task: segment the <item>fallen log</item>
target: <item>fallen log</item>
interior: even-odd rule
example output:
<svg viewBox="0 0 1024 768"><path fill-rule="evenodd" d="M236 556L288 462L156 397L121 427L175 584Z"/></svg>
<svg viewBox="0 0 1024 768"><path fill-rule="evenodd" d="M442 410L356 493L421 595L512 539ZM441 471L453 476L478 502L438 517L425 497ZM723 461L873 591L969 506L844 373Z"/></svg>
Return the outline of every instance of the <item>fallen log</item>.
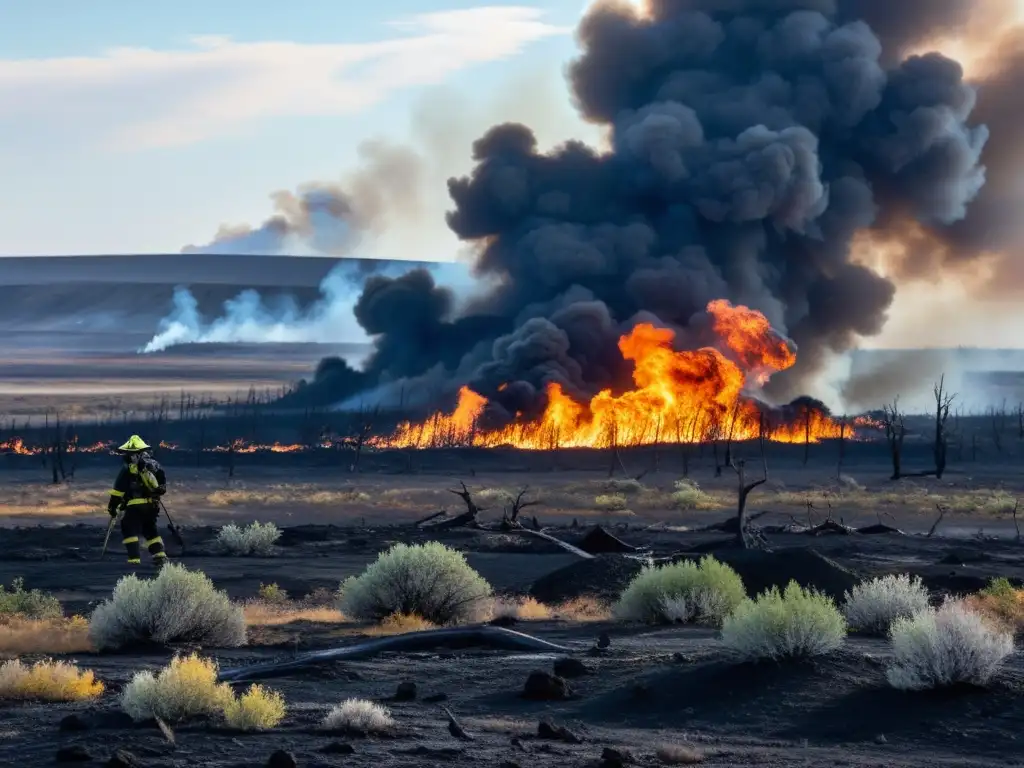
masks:
<svg viewBox="0 0 1024 768"><path fill-rule="evenodd" d="M440 510L440 511L433 513L414 522L413 525L414 527L418 527L428 522L436 519L440 517L446 517L448 513L446 510Z"/></svg>
<svg viewBox="0 0 1024 768"><path fill-rule="evenodd" d="M428 651L451 644L461 647L481 646L498 650L571 653L572 649L506 628L487 626L441 629L415 632L372 640L342 647L313 652L281 661L258 664L220 671L219 680L223 682L235 683L281 676L325 662L340 660L358 660L365 659L387 652L411 652Z"/></svg>
<svg viewBox="0 0 1024 768"><path fill-rule="evenodd" d="M511 529L514 531L541 538L552 543L573 554L584 559L594 559L595 555L587 552L542 531L538 530L532 530L521 527Z"/></svg>

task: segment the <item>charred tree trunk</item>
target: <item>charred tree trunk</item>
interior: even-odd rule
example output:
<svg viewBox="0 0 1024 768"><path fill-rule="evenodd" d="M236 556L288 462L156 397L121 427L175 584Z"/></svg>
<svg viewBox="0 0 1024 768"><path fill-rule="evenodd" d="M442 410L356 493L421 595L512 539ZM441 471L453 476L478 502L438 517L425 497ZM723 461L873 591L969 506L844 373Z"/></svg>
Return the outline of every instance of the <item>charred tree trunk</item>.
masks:
<svg viewBox="0 0 1024 768"><path fill-rule="evenodd" d="M891 480L899 480L902 476L902 449L906 433L903 414L898 410L898 396L891 405L883 406L883 422L886 438L889 446L893 470Z"/></svg>
<svg viewBox="0 0 1024 768"><path fill-rule="evenodd" d="M764 441L764 429L762 420L759 438L759 446L763 472L762 478L751 482L746 481L744 460L734 461L731 465L737 476L738 489L737 506L737 545L745 549L757 548L764 545L763 538L751 532L747 506L748 497L755 488L767 482L768 478L768 472Z"/></svg>
<svg viewBox="0 0 1024 768"><path fill-rule="evenodd" d="M847 424L847 417L843 416L840 422L839 448L837 466L837 473L836 475L837 481L841 481L842 475L843 465L845 457Z"/></svg>
<svg viewBox="0 0 1024 768"><path fill-rule="evenodd" d="M933 390L936 404L935 425L935 432L933 448L935 467L935 475L937 479L941 479L946 469L948 449L948 436L946 427L951 405L956 396L945 391L944 386L944 374Z"/></svg>

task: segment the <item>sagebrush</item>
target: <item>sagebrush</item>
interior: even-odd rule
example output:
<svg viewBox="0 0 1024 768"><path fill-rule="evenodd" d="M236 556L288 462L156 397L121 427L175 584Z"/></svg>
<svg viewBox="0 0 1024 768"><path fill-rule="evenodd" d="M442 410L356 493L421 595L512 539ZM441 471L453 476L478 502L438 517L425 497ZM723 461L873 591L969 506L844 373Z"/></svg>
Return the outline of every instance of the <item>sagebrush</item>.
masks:
<svg viewBox="0 0 1024 768"><path fill-rule="evenodd" d="M909 617L929 606L929 592L919 577L900 574L871 579L856 585L845 594L843 611L850 629L861 632L884 636L896 619Z"/></svg>
<svg viewBox="0 0 1024 768"><path fill-rule="evenodd" d="M339 609L348 616L357 620L380 621L395 614L415 615L433 624L443 625L485 620L491 607L492 588L467 562L463 554L438 542L429 542L422 545L397 544L381 554L360 576L347 579L339 589Z"/></svg>
<svg viewBox="0 0 1024 768"><path fill-rule="evenodd" d="M179 723L198 716L219 716L228 727L245 731L261 731L276 727L285 718L286 708L284 698L277 692L254 683L242 696L236 696L229 684L218 682L218 668L216 662L193 653L187 656L178 656L171 660L170 664L156 674L148 671L136 673L120 694L120 701L123 711L138 722L159 718L170 723Z"/></svg>
<svg viewBox="0 0 1024 768"><path fill-rule="evenodd" d="M258 555L263 556L271 554L275 544L281 536L281 532L273 522L263 523L256 521L243 528L233 523L225 525L219 530L216 541L222 550L231 555L244 556Z"/></svg>
<svg viewBox="0 0 1024 768"><path fill-rule="evenodd" d="M886 674L890 685L900 690L921 690L945 687L957 684L986 685L1005 659L1014 652L1013 635L1009 632L992 626L978 613L972 610L961 600L947 600L940 608L924 608L911 617L898 619L892 626L890 632L893 660Z"/></svg>
<svg viewBox="0 0 1024 768"><path fill-rule="evenodd" d="M180 722L192 717L220 713L233 697L233 691L227 683L217 683L218 669L214 660L203 658L194 653L187 656L174 657L170 664L155 675L150 671L137 672L121 692L120 700L123 711L137 721L145 721L158 717L168 722Z"/></svg>
<svg viewBox="0 0 1024 768"><path fill-rule="evenodd" d="M140 579L133 573L119 579L111 598L98 605L90 618L89 635L97 651L113 650L148 644L192 643L210 647L237 647L247 640L243 608L233 604L225 592L218 591L206 575L197 571L190 571L176 563L169 563L152 579Z"/></svg>
<svg viewBox="0 0 1024 768"><path fill-rule="evenodd" d="M738 605L746 598L746 591L741 578L733 569L707 555L697 563L686 561L644 569L630 582L611 610L618 619L653 623L680 622L699 622L717 625Z"/></svg>
<svg viewBox="0 0 1024 768"><path fill-rule="evenodd" d="M805 589L792 580L782 592L775 586L755 598L744 600L722 624L722 643L738 660L747 661L808 657L828 653L837 649L842 645L847 629L845 619L831 598L812 589Z"/></svg>

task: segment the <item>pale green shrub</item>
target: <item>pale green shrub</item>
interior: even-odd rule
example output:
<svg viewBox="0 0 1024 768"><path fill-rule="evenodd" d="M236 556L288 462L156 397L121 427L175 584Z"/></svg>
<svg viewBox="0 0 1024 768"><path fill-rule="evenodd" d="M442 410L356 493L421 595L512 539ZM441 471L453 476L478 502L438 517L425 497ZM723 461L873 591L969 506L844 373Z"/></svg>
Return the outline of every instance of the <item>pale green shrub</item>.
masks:
<svg viewBox="0 0 1024 768"><path fill-rule="evenodd" d="M947 600L939 609L928 607L907 618L898 618L890 629L893 661L887 672L887 679L892 686L901 690L923 690L963 683L981 686L987 684L1004 660L1014 652L1013 633L989 626L981 615L972 611L962 600Z"/></svg>
<svg viewBox="0 0 1024 768"><path fill-rule="evenodd" d="M929 594L919 577L911 577L905 574L880 577L862 582L845 594L843 611L850 629L878 635L885 635L894 621L899 618L907 618L929 606Z"/></svg>
<svg viewBox="0 0 1024 768"><path fill-rule="evenodd" d="M775 586L753 599L745 599L722 624L722 640L726 648L735 656L743 661L752 660L809 657L832 652L841 646L847 630L845 620L831 598L816 591L803 588L792 580L782 593Z"/></svg>
<svg viewBox="0 0 1024 768"><path fill-rule="evenodd" d="M746 598L746 592L742 580L734 570L707 555L698 563L686 561L644 569L631 581L613 607L613 614L619 619L654 623L675 622L699 622L717 625L738 605Z"/></svg>
<svg viewBox="0 0 1024 768"><path fill-rule="evenodd" d="M89 620L89 636L97 650L111 650L146 644L194 643L209 647L234 647L244 644L246 636L243 608L232 603L226 593L217 590L210 579L203 573L189 570L176 563L169 563L152 579L140 579L134 574L126 575L118 581L111 598L98 605Z"/></svg>
<svg viewBox="0 0 1024 768"><path fill-rule="evenodd" d="M671 496L673 504L679 510L694 510L705 509L713 505L713 499L700 488L698 484L689 480L683 479L675 482L675 489Z"/></svg>
<svg viewBox="0 0 1024 768"><path fill-rule="evenodd" d="M598 495L595 499L594 504L595 508L605 511L625 511L628 507L628 503L625 495L621 493L610 493Z"/></svg>
<svg viewBox="0 0 1024 768"><path fill-rule="evenodd" d="M221 549L228 554L240 556L265 556L271 553L276 542L281 537L281 532L273 522L263 523L256 521L243 528L233 523L224 526L218 531L217 542Z"/></svg>
<svg viewBox="0 0 1024 768"><path fill-rule="evenodd" d="M433 624L442 625L485 620L491 609L492 590L489 584L468 565L463 554L438 542L429 542L422 545L397 544L379 556L360 576L344 580L339 591L339 609L351 618L378 622L394 614L416 615Z"/></svg>

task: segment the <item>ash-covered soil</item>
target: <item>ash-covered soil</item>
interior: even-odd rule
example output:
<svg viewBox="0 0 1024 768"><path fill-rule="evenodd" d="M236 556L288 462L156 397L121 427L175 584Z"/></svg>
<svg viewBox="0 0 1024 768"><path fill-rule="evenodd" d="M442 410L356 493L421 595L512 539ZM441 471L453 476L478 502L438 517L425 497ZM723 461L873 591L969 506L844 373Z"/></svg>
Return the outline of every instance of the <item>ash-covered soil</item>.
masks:
<svg viewBox="0 0 1024 768"><path fill-rule="evenodd" d="M833 656L801 664L733 665L722 653L713 630L694 628L639 628L610 621L519 621L513 628L562 646L587 669L567 679L568 698L534 702L520 696L531 671L552 672L561 654L527 654L467 647L385 654L369 660L327 663L266 682L286 696L290 712L280 729L259 735L230 733L205 722L176 727L173 745L155 727L133 726L118 714L116 692L136 671L164 666L172 653L139 655L77 654L74 658L108 684L108 693L95 704L7 705L0 708L0 765L49 765L59 748L79 745L101 765L118 749L129 750L145 766L261 766L277 749L289 752L301 766L617 766L607 749L628 753L638 765L658 765L658 745L690 745L712 766L1024 766L1024 660L1018 652L989 690L907 695L890 689L884 679L886 641L853 637ZM586 594L614 594L633 571L616 555L602 555L605 569L526 536L463 530L434 534L403 526L355 527L315 525L286 528L274 557L229 558L216 553L213 528L185 528L187 565L203 570L235 599L253 598L260 584L275 582L294 596L337 585L343 578L359 572L391 543L441 540L466 552L468 561L501 592L526 594L547 583L545 598L554 601ZM658 557L710 551L732 560L748 582L781 581L798 572L823 581L895 571L919 572L937 594L974 589L996 574L1024 580L1024 547L1012 540L958 541L925 536L769 536L775 555L750 555L717 549L724 535L626 527L612 533ZM98 560L104 529L94 525L6 529L0 537L0 583L22 575L28 587L56 592L69 612L87 613L91 604L107 596L126 567L117 540L105 560ZM249 647L212 652L224 669L293 657L297 653L359 642L365 629L353 625L301 623L251 629ZM379 700L392 708L399 729L389 738L355 738L317 732L316 725L331 706L350 696ZM442 705L454 712L473 739L467 742L449 735ZM390 699L401 682L416 683L417 699L401 702ZM571 732L559 740L537 736L541 721ZM578 544L588 530L565 528L552 532ZM78 730L59 729L67 715L79 715ZM592 650L602 631L612 640L606 651Z"/></svg>

